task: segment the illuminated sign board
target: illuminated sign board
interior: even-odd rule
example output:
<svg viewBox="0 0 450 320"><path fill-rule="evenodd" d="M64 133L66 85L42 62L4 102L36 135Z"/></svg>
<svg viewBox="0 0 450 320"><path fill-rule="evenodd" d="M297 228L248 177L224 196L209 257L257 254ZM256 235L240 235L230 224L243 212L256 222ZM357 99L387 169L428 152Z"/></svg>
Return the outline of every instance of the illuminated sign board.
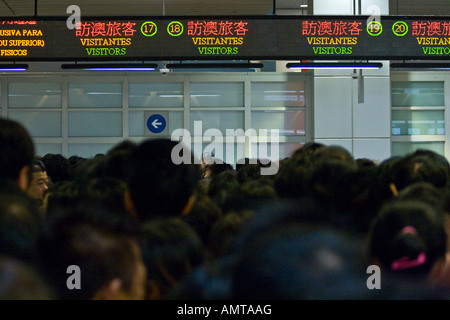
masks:
<svg viewBox="0 0 450 320"><path fill-rule="evenodd" d="M25 18L10 20L0 20L0 61L33 61L56 60L92 61L137 60L299 60L304 59L331 60L335 59L346 60L362 59L366 60L413 59L445 59L450 56L450 17L416 16L382 16L377 20L370 20L368 16L287 16L175 17L161 16L159 17L115 17L85 18L75 29L69 29L66 24L66 18Z"/></svg>

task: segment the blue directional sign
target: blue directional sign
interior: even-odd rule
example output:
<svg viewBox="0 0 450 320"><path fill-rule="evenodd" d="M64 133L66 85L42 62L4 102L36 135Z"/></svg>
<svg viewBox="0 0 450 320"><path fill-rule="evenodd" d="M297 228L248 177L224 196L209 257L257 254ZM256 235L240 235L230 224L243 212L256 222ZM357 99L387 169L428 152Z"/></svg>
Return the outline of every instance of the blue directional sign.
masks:
<svg viewBox="0 0 450 320"><path fill-rule="evenodd" d="M147 123L147 127L150 132L156 134L160 133L164 131L166 127L166 120L164 116L159 114L153 114L148 118Z"/></svg>

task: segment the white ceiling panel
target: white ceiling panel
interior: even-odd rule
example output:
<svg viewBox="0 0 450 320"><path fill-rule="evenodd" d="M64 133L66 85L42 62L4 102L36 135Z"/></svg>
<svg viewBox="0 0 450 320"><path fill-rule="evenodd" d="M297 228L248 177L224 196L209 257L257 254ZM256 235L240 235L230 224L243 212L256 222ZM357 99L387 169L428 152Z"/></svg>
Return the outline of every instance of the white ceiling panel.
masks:
<svg viewBox="0 0 450 320"><path fill-rule="evenodd" d="M130 0L126 1L110 0L84 0L80 1L68 0L37 0L37 16L66 16L67 7L71 5L79 5L82 15L89 16L126 16L181 15L185 16L196 15L266 15L271 13L273 8L273 0ZM0 16L26 16L35 15L35 0L0 0Z"/></svg>
<svg viewBox="0 0 450 320"><path fill-rule="evenodd" d="M165 15L170 16L218 15L222 16L231 15L271 15L274 11L274 5L276 6L275 11L278 14L299 9L301 4L312 4L313 0L185 0L60 0L0 0L0 17L34 16L37 11L37 16L64 16L68 15L66 11L69 5L79 5L82 15L89 16L158 16ZM389 0L389 6L390 14L395 15L450 15L450 0Z"/></svg>

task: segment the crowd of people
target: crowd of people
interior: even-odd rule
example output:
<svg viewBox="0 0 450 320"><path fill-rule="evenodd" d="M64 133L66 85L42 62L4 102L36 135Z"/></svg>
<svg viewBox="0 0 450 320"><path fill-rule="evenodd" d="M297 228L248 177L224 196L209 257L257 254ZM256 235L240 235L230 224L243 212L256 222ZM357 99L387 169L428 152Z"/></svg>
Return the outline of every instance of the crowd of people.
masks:
<svg viewBox="0 0 450 320"><path fill-rule="evenodd" d="M56 154L38 155L30 135L21 123L0 117L0 299L29 300L338 300L450 299L450 164L445 157L429 150L418 150L404 156L394 156L380 162L369 159L355 159L345 148L310 142L277 163L278 173L264 176L261 169L272 164L266 159L239 159L235 167L215 157L176 165L172 160L172 152L178 143L169 139L148 139L138 143L126 140L102 154L89 158Z"/></svg>

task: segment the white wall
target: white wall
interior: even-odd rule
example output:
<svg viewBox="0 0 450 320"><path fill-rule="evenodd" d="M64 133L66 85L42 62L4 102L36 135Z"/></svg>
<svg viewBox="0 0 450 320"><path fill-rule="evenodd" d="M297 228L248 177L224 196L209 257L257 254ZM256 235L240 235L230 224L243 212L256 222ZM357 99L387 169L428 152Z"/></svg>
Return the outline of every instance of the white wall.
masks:
<svg viewBox="0 0 450 320"><path fill-rule="evenodd" d="M376 160L383 160L391 155L390 111L390 73L388 61L383 61L383 67L378 70L363 70L361 80L351 78L352 70L326 70L314 71L314 140L328 145L332 144L343 146L351 152L355 158L370 158ZM351 15L359 12L359 7L353 8L354 4L358 5L358 1L348 0L314 0L314 15ZM388 14L389 6L389 0L367 0L361 2L362 14L371 14L375 12L382 14ZM358 81L363 81L363 87L359 85Z"/></svg>

